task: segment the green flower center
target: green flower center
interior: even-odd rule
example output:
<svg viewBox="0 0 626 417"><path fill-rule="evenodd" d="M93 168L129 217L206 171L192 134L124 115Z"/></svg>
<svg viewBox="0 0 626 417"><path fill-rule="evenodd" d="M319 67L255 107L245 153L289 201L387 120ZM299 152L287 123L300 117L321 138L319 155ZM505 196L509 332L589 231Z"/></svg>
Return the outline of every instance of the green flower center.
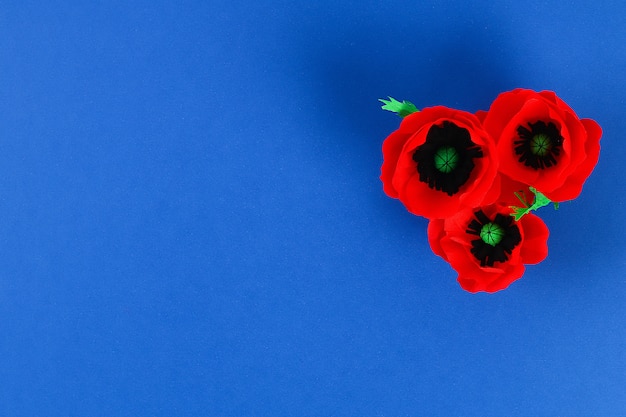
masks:
<svg viewBox="0 0 626 417"><path fill-rule="evenodd" d="M505 234L503 228L497 224L489 222L489 223L483 225L480 231L480 237L484 243L494 247L501 242Z"/></svg>
<svg viewBox="0 0 626 417"><path fill-rule="evenodd" d="M541 133L532 137L530 143L530 147L531 151L534 155L543 156L547 155L550 151L552 147L552 141L548 135Z"/></svg>
<svg viewBox="0 0 626 417"><path fill-rule="evenodd" d="M436 169L441 172L446 174L452 172L457 166L459 162L459 154L455 148L450 146L443 146L436 151L434 157L434 164Z"/></svg>

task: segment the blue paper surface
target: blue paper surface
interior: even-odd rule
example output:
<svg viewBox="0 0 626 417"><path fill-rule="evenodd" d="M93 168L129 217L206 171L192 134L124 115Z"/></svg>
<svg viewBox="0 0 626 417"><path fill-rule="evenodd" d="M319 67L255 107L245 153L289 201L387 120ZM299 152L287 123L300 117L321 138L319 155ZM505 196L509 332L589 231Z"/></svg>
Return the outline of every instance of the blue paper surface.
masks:
<svg viewBox="0 0 626 417"><path fill-rule="evenodd" d="M118 1L102 2L8 2L0 10L0 416L626 416L626 196L625 173L626 7L622 1L382 2L367 1L253 2L212 0L207 2ZM604 128L600 161L577 200L538 212L550 227L549 257L506 290L495 294L468 294L457 285L455 272L428 248L425 220L409 214L400 203L385 196L379 178L382 140L399 125L399 117L381 110L377 99L390 96L422 106L443 105L470 111L485 109L500 92L518 87L555 90L581 117L594 118Z"/></svg>

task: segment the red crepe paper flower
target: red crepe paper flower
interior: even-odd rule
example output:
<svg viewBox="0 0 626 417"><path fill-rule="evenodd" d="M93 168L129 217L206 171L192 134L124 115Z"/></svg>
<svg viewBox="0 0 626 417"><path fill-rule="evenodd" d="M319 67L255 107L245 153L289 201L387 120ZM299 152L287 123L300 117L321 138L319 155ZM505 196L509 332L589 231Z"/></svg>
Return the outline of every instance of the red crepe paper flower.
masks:
<svg viewBox="0 0 626 417"><path fill-rule="evenodd" d="M599 157L601 129L597 123L590 119L579 119L575 112L552 91L537 92L525 89L516 89L499 95L492 104L488 112L479 112L478 117L483 121L484 127L493 137L497 143L497 155L500 162L500 172L511 180L509 184L519 182L537 189L552 201L559 202L574 199L580 194L584 183L596 165ZM501 191L509 197L515 189L503 187Z"/></svg>
<svg viewBox="0 0 626 417"><path fill-rule="evenodd" d="M465 210L450 218L431 220L428 227L428 239L434 253L446 260L458 274L458 281L462 288L470 292L495 292L506 288L513 282L521 277L525 270L524 264L535 264L541 262L548 254L547 242L549 231L541 219L533 214L527 214L517 221L511 216L511 209L500 204Z"/></svg>
<svg viewBox="0 0 626 417"><path fill-rule="evenodd" d="M531 212L547 205L576 198L598 161L602 131L599 125L591 119L580 119L573 110L552 92L517 89L498 95L488 112L479 111L474 114L439 106L418 110L411 102L381 99L383 109L394 112L404 118L399 128L384 141L381 179L386 194L401 201L411 213L429 218L428 239L434 253L446 260L458 274L457 278L462 288L470 292L495 292L506 288L524 274L526 264L537 264L547 257L549 230L542 220Z"/></svg>
<svg viewBox="0 0 626 417"><path fill-rule="evenodd" d="M411 213L431 219L450 217L462 209L493 203L500 193L495 142L485 130L477 117L470 113L441 106L436 106L406 115L401 123L400 127L385 140L382 147L384 160L381 170L381 178L384 190L388 196L399 199Z"/></svg>

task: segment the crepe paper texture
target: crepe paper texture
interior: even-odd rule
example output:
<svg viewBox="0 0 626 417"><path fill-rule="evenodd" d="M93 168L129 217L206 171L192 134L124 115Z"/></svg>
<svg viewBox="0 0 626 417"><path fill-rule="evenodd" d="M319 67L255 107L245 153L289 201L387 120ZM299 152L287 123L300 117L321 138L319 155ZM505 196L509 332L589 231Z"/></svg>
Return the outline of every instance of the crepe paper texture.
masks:
<svg viewBox="0 0 626 417"><path fill-rule="evenodd" d="M517 89L499 94L487 111L471 113L443 106L427 107L419 110L409 101L379 99L383 109L397 114L403 118L398 129L390 134L382 143L383 159L380 176L384 192L390 197L400 200L409 212L429 219L428 238L433 252L448 262L458 273L457 280L463 289L472 292L495 292L506 288L524 274L526 264L537 264L547 257L549 230L542 220L530 212L553 203L556 210L560 202L572 200L579 196L585 182L598 162L602 131L598 123L590 119L580 119L572 109L552 91L537 92L526 89Z"/></svg>

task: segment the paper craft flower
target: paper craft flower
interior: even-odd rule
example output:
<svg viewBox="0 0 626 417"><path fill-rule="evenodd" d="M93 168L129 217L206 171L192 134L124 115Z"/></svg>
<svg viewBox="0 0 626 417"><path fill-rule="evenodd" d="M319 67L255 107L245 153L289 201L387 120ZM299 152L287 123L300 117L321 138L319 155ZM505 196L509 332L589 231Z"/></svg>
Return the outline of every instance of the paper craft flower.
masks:
<svg viewBox="0 0 626 417"><path fill-rule="evenodd" d="M494 140L484 129L476 116L470 113L441 106L436 106L406 115L399 128L385 140L382 147L384 160L381 170L381 178L384 190L388 196L399 199L411 213L431 219L451 216L460 210L494 202L500 192L497 177L498 165Z"/></svg>
<svg viewBox="0 0 626 417"><path fill-rule="evenodd" d="M465 210L450 218L431 220L428 227L428 241L434 253L446 260L458 274L457 279L462 288L470 292L486 291L493 292L504 289L523 275L525 269L524 264L535 264L541 262L548 254L547 242L549 230L542 220L534 214L527 214L517 221L511 216L511 209L501 205L493 205Z"/></svg>
<svg viewBox="0 0 626 417"><path fill-rule="evenodd" d="M496 141L501 173L511 179L534 187L550 199L557 202L575 199L580 193L584 183L597 163L599 155L602 130L596 122L590 119L579 119L575 112L553 92L549 91L536 92L525 89L516 89L499 95L484 116L483 126ZM502 189L509 196L511 190Z"/></svg>
<svg viewBox="0 0 626 417"><path fill-rule="evenodd" d="M411 102L381 99L383 109L394 112L404 118L399 128L383 141L383 162L381 171L384 193L400 200L410 212L429 218L428 239L433 252L445 260L459 273L457 279L462 288L470 292L495 292L506 288L524 274L526 264L539 264L547 255L549 230L542 220L531 212L545 206L576 198L598 161L602 131L599 125L591 119L579 119L572 109L552 92L517 89L499 95L487 111L479 111L474 114L441 106L426 108L420 112Z"/></svg>

